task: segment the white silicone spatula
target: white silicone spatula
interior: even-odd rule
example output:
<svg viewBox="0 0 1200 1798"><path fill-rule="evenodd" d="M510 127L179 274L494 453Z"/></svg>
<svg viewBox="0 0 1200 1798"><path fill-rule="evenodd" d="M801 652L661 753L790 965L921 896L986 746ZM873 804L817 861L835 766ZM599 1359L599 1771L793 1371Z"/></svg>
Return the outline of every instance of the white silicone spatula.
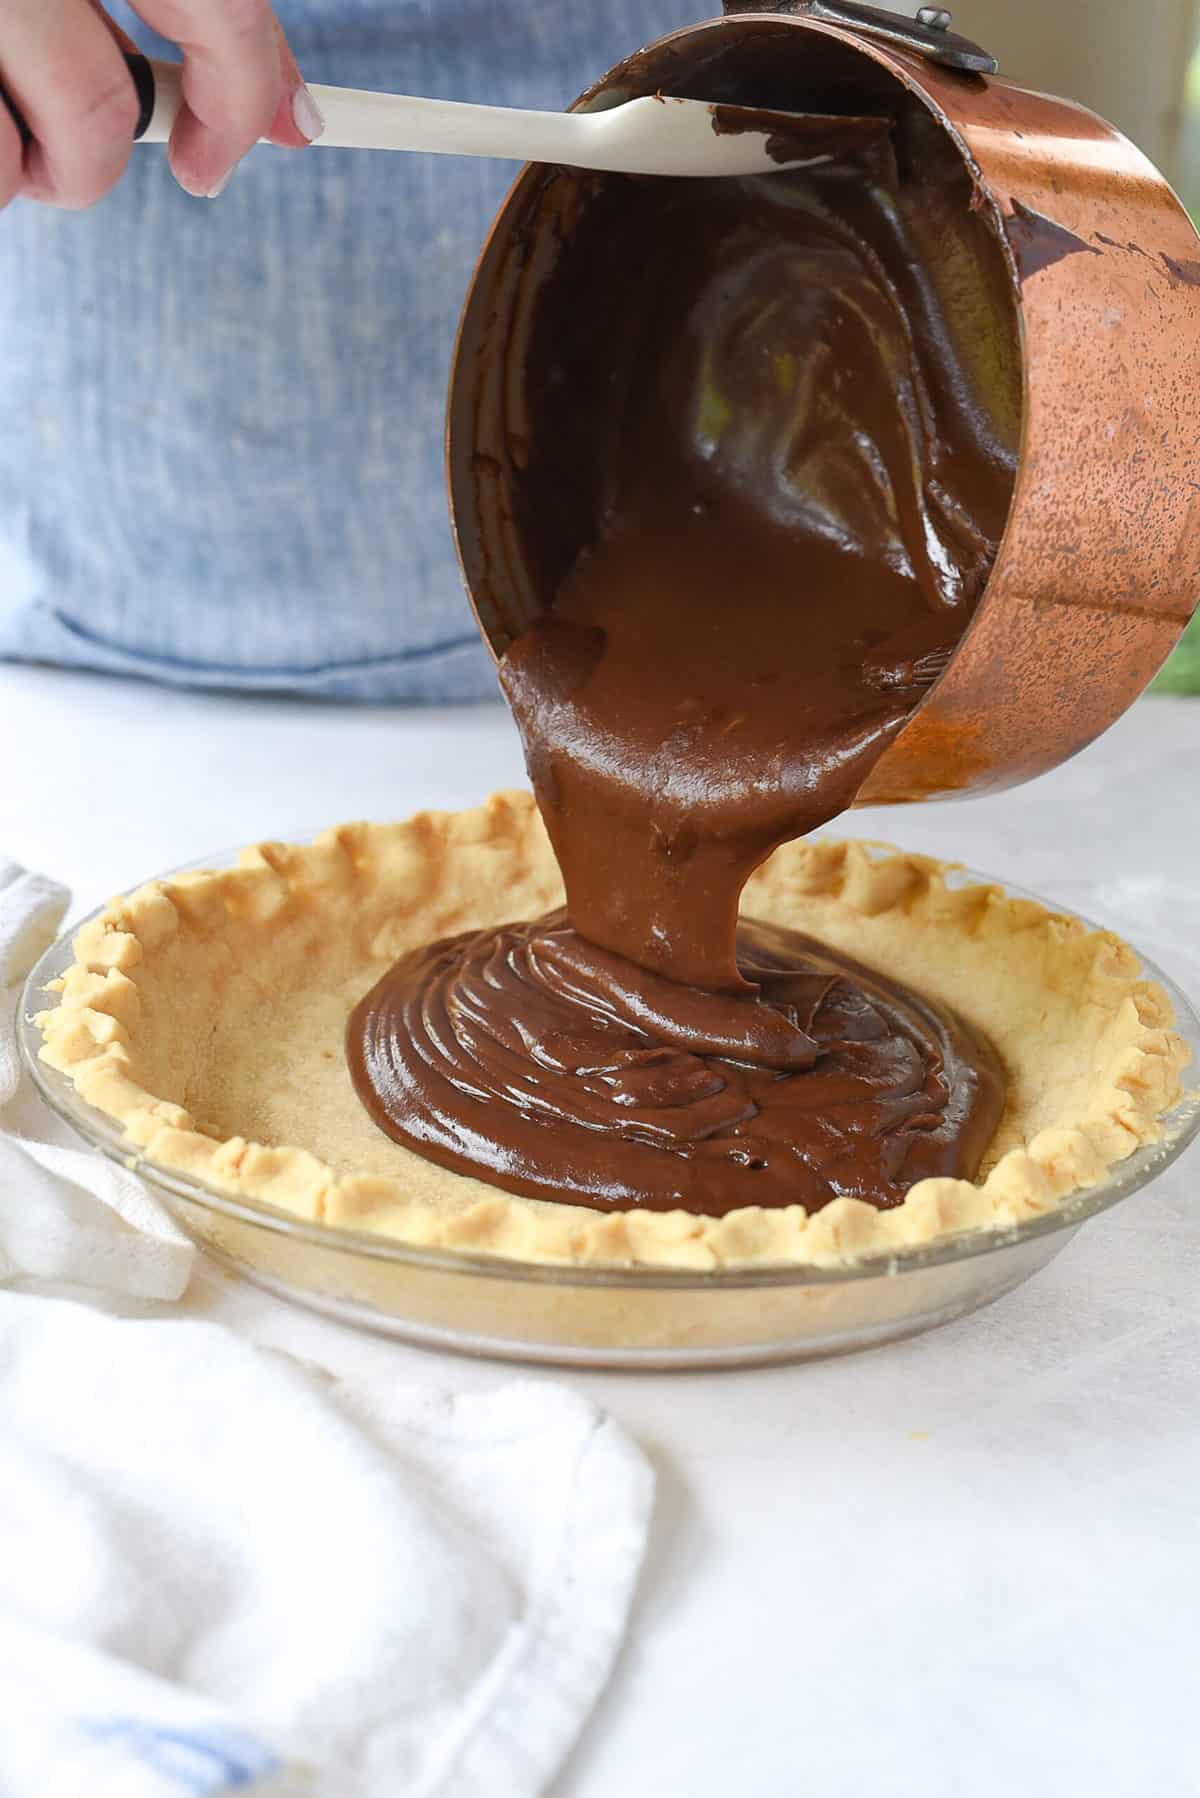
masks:
<svg viewBox="0 0 1200 1798"><path fill-rule="evenodd" d="M769 173L827 160L850 140L863 142L886 131L885 121L778 113L661 96L640 98L594 113L549 113L469 104L310 84L310 90L327 124L316 148L353 148L466 155L561 164L591 170L652 175L709 177ZM153 61L136 73L149 117L140 141L165 143L181 104L180 65Z"/></svg>

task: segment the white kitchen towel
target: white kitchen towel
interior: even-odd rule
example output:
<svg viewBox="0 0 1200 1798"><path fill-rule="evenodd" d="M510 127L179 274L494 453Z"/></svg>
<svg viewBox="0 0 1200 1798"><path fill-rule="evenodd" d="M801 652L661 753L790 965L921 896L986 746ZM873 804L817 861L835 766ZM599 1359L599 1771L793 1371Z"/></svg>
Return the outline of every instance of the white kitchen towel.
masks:
<svg viewBox="0 0 1200 1798"><path fill-rule="evenodd" d="M0 857L0 1281L24 1277L88 1286L144 1298L173 1299L185 1291L196 1252L159 1202L130 1171L83 1147L52 1117L22 1074L16 1046L17 1009L25 976L56 935L70 898L65 888Z"/></svg>
<svg viewBox="0 0 1200 1798"><path fill-rule="evenodd" d="M557 1385L520 1381L483 1394L453 1396L392 1383L347 1384L205 1322L116 1318L69 1300L0 1293L0 1793L17 1798L213 1798L228 1791L280 1798L533 1798L555 1773L606 1679L625 1625L647 1532L653 1477L637 1448L585 1399Z"/></svg>

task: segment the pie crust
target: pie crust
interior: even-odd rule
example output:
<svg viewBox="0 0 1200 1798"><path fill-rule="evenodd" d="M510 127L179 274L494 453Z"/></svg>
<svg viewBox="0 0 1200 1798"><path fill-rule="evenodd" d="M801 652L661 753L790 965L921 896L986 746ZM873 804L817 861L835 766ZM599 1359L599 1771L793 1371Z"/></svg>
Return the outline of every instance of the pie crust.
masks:
<svg viewBox="0 0 1200 1798"><path fill-rule="evenodd" d="M235 1196L262 1202L309 1220L422 1244L549 1262L707 1268L767 1262L833 1265L962 1231L1002 1229L1046 1211L1162 1132L1159 1118L1177 1102L1188 1056L1163 989L1140 978L1137 955L1118 938L984 884L956 885L950 865L865 843L803 840L778 850L746 886L746 912L805 931L955 1009L991 1037L1009 1072L1008 1105L977 1182L925 1179L892 1211L840 1198L809 1218L801 1207L741 1209L718 1219L681 1211L603 1211L518 1197L420 1158L379 1132L355 1097L343 1059L346 1014L394 958L426 940L545 911L563 900L557 868L530 795L508 792L464 813L422 813L401 824L345 824L300 847L267 842L243 851L233 869L179 874L120 898L78 932L56 1006L40 1015L44 1060L68 1075L84 1100L120 1123L134 1153Z"/></svg>

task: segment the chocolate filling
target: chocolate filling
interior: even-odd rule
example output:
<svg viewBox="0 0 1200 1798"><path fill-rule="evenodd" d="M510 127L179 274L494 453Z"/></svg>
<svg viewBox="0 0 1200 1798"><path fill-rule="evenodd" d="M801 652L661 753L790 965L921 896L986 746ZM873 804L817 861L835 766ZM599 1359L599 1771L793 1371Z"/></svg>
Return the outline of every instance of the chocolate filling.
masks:
<svg viewBox="0 0 1200 1798"><path fill-rule="evenodd" d="M746 921L738 931L738 963L755 996L749 1000L677 985L583 939L559 912L539 921L461 935L416 952L398 964L355 1012L351 1037L357 1090L381 1127L431 1159L460 1172L480 1173L508 1190L544 1199L572 1198L592 1206L678 1208L716 1216L742 1206L802 1204L811 1213L841 1194L887 1208L924 1176L959 1174L979 1164L1004 1102L1002 1076L989 1045L963 1023L794 931Z"/></svg>
<svg viewBox="0 0 1200 1798"><path fill-rule="evenodd" d="M515 519L540 574L542 610L511 642L499 670L566 887L566 912L433 945L402 959L355 1009L346 1040L355 1087L382 1129L427 1157L516 1192L603 1206L681 1207L711 1215L747 1205L822 1205L842 1193L891 1207L925 1175L973 1176L1003 1110L1004 1076L991 1048L960 1021L795 933L737 919L742 884L772 849L840 814L947 662L985 585L1007 514L1014 468L1013 356L953 228L968 206L936 156L927 175L912 161L912 119L875 134L830 120L827 164L750 180L581 183L570 250L541 294L525 367L530 436L542 472L519 490ZM630 271L624 301L612 271Z"/></svg>

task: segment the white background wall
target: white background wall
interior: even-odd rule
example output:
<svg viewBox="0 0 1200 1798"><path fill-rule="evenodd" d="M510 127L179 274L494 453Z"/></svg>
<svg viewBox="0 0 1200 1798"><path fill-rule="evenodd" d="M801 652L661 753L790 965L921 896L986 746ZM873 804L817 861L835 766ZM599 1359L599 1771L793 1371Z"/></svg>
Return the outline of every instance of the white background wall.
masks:
<svg viewBox="0 0 1200 1798"><path fill-rule="evenodd" d="M1189 180L1184 112L1187 68L1200 36L1199 0L959 0L949 0L956 28L998 56L1002 73L1026 85L1076 98L1120 127L1180 186ZM1184 193L1192 202L1200 195Z"/></svg>

